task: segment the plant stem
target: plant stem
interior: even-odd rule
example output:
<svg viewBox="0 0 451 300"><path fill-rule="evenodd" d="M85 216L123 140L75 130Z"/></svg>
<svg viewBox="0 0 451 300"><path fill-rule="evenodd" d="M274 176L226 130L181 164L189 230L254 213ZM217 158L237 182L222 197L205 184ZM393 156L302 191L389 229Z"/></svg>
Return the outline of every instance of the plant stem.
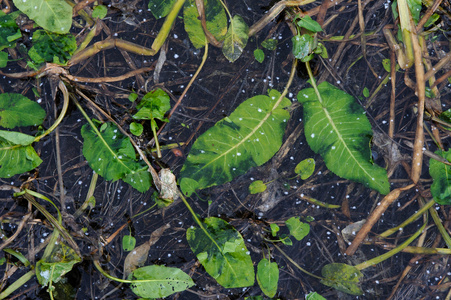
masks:
<svg viewBox="0 0 451 300"><path fill-rule="evenodd" d="M66 113L68 108L69 102L69 95L66 87L62 81L59 81L59 82L58 86L63 94L64 103L63 101L63 107L59 116L48 130L46 130L43 134L39 136L34 139L34 142L37 142L50 133L60 124Z"/></svg>
<svg viewBox="0 0 451 300"><path fill-rule="evenodd" d="M150 120L151 124L151 129L153 133L154 136L155 144L157 152L157 157L159 158L163 157L162 156L158 139L158 136L156 130L157 125L156 124L155 120L153 118Z"/></svg>
<svg viewBox="0 0 451 300"><path fill-rule="evenodd" d="M99 261L97 260L93 260L93 263L97 270L103 275L111 280L123 283L131 283L129 284L136 283L148 283L153 281L155 280L149 279L135 280L131 280L123 279L112 276L106 272L105 271L101 266Z"/></svg>
<svg viewBox="0 0 451 300"><path fill-rule="evenodd" d="M439 231L447 246L447 247L451 249L451 239L447 231L444 227L434 207L430 207L429 210L430 213Z"/></svg>
<svg viewBox="0 0 451 300"><path fill-rule="evenodd" d="M187 201L183 194L179 190L178 193L183 202L188 209L192 215L195 221L208 237L217 247L222 253L222 250L220 246L218 245L216 241L210 234L203 225L202 221L200 220L198 216L194 211Z"/></svg>
<svg viewBox="0 0 451 300"><path fill-rule="evenodd" d="M219 0L222 5L224 8L230 20L231 23L232 20L232 16L230 12L225 4L222 0Z"/></svg>
<svg viewBox="0 0 451 300"><path fill-rule="evenodd" d="M321 105L323 105L323 101L320 93L317 86L310 66L309 61L305 62L306 67L308 72L309 78L317 96L319 101Z"/></svg>
<svg viewBox="0 0 451 300"><path fill-rule="evenodd" d="M91 200L92 201L91 199L93 196L98 178L98 174L94 172L93 173L88 191L84 202L80 208L74 213L74 217L75 219L82 214L84 210L88 208L90 205L92 210Z"/></svg>
<svg viewBox="0 0 451 300"><path fill-rule="evenodd" d="M111 148L105 140L96 126L81 106L79 102L74 98L76 97L72 97L72 99L77 107L90 125L92 129L108 150L114 158L117 161L127 169L133 174L135 171L129 168L118 156Z"/></svg>
<svg viewBox="0 0 451 300"><path fill-rule="evenodd" d="M173 5L171 10L169 14L167 16L158 34L151 47L155 52L156 53L157 53L163 44L165 42L174 22L175 22L176 18L182 7L185 2L185 0L177 0L177 2Z"/></svg>
<svg viewBox="0 0 451 300"><path fill-rule="evenodd" d="M301 271L308 275L309 275L320 280L321 280L325 279L321 277L311 273L301 267L290 257L279 247L275 244L273 242L273 246L280 252L284 255L287 260L288 260L296 267Z"/></svg>
<svg viewBox="0 0 451 300"><path fill-rule="evenodd" d="M406 62L400 62L398 57L398 61L402 69L406 69L411 67L414 61L414 55L412 42L410 34L414 31L411 25L411 16L409 8L406 0L398 0L398 3L397 3L402 34L405 52L406 58Z"/></svg>
<svg viewBox="0 0 451 300"><path fill-rule="evenodd" d="M79 249L77 245L71 236L67 231L62 225L62 220L61 215L58 209L53 202L46 197L36 192L26 189L24 191L19 193L15 193L14 196L18 196L23 195L25 199L26 199L36 207L48 220L53 226L63 237L78 255L81 256ZM45 200L49 202L54 206L58 213L58 220L53 217L48 211L33 198L33 196Z"/></svg>
<svg viewBox="0 0 451 300"><path fill-rule="evenodd" d="M427 224L427 222L425 222L415 233L400 245L384 254L364 262L355 266L358 270L362 270L369 267L377 264L393 256L401 251L405 248L412 242L422 233L425 228Z"/></svg>
<svg viewBox="0 0 451 300"><path fill-rule="evenodd" d="M0 293L0 299L4 299L7 297L16 290L22 286L28 281L35 275L35 270L31 270L25 274L15 281L13 283Z"/></svg>
<svg viewBox="0 0 451 300"><path fill-rule="evenodd" d="M178 99L176 103L168 115L168 119L170 118L183 99L193 83L196 79L203 67L205 63L208 56L208 41L206 41L205 44L205 50L201 63L197 69L195 73ZM166 122L159 131L160 132L166 124Z"/></svg>
<svg viewBox="0 0 451 300"><path fill-rule="evenodd" d="M387 230L379 235L381 237L387 237L396 232L401 228L404 228L409 224L413 222L417 219L425 212L434 205L435 201L434 200L430 200L430 201L421 207L421 209L411 216L409 218L399 225L388 230Z"/></svg>

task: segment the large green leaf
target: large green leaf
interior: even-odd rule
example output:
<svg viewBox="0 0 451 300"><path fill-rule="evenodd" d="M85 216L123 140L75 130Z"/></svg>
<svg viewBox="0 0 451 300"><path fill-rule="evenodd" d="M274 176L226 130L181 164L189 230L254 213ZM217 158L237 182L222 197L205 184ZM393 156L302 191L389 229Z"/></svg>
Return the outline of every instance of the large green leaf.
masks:
<svg viewBox="0 0 451 300"><path fill-rule="evenodd" d="M240 15L235 15L232 20L229 26L227 33L225 37L223 46L222 50L225 57L231 62L233 62L238 59L246 46L248 39L248 34L249 30L248 26Z"/></svg>
<svg viewBox="0 0 451 300"><path fill-rule="evenodd" d="M205 0L204 5L206 24L207 29L218 41L222 41L224 39L227 32L227 18L223 7L219 0ZM185 2L184 13L184 25L191 41L196 48L201 48L205 46L206 38L201 23L195 2L195 0L188 0Z"/></svg>
<svg viewBox="0 0 451 300"><path fill-rule="evenodd" d="M297 96L299 102L303 103L305 126L305 133L307 141L312 150L322 156L328 169L341 177L362 183L366 186L376 190L383 194L387 194L390 190L386 170L370 162L371 154L369 145L372 132L371 126L363 110L356 102L353 97L324 81L318 87L321 98L319 98L312 87L300 91Z"/></svg>
<svg viewBox="0 0 451 300"><path fill-rule="evenodd" d="M187 230L187 240L192 250L206 270L219 284L226 288L234 288L252 286L254 283L254 270L251 258L242 237L236 229L220 218L211 217L203 220L203 225L204 229L196 227L192 227Z"/></svg>
<svg viewBox="0 0 451 300"><path fill-rule="evenodd" d="M17 126L28 126L37 125L42 123L46 115L45 110L40 107L40 105L24 96L20 94L10 93L4 93L0 95L0 126L11 129Z"/></svg>
<svg viewBox="0 0 451 300"><path fill-rule="evenodd" d="M340 291L353 295L362 295L363 293L359 285L360 284L359 279L364 276L362 274L356 267L340 263L333 263L324 266L321 272L324 279L320 281L325 285L332 287Z"/></svg>
<svg viewBox="0 0 451 300"><path fill-rule="evenodd" d="M450 166L431 158L429 164L429 173L433 179L433 183L431 187L431 191L434 201L442 205L451 205L451 168ZM451 162L451 150L444 152L439 150L434 153L440 156Z"/></svg>
<svg viewBox="0 0 451 300"><path fill-rule="evenodd" d="M290 116L283 108L288 106L292 103L285 97L278 107L274 107L280 95L276 90L270 90L269 96L259 95L251 98L242 103L229 117L221 120L199 137L193 145L182 169L180 174L182 191L188 196L196 189L201 189L231 181L235 177L245 173L252 167L261 165L268 161L280 148L286 124Z"/></svg>
<svg viewBox="0 0 451 300"><path fill-rule="evenodd" d="M74 250L63 243L59 242L58 244L54 246L50 255L47 261L41 260L37 262L36 267L36 275L39 282L42 286L46 286L52 283L55 283L61 280L64 275L72 270L73 265L81 261L81 258L76 254Z"/></svg>
<svg viewBox="0 0 451 300"><path fill-rule="evenodd" d="M69 32L72 22L72 8L66 1L60 0L13 0L16 7L39 25L46 30L57 33L63 34Z"/></svg>
<svg viewBox="0 0 451 300"><path fill-rule="evenodd" d="M15 20L20 13L21 12L17 11L12 13L6 14L2 11L0 11L0 50L9 47L15 47L15 43L13 41L21 37L21 33L19 28L15 21Z"/></svg>
<svg viewBox="0 0 451 300"><path fill-rule="evenodd" d="M56 34L44 31L45 30L38 30L33 33L33 47L29 50L28 54L33 61L37 64L40 64L44 62L51 62L61 64L65 64L71 57L77 48L75 37L71 34Z"/></svg>
<svg viewBox="0 0 451 300"><path fill-rule="evenodd" d="M139 280L140 282L133 283L131 287L134 293L139 296L145 298L163 298L175 293L183 291L194 285L194 283L188 274L177 268L173 268L157 265L152 265L137 269L129 275L129 280Z"/></svg>
<svg viewBox="0 0 451 300"><path fill-rule="evenodd" d="M271 262L266 259L262 259L259 263L257 267L257 281L260 287L266 296L272 297L276 294L278 285L279 275L279 270L278 266L276 262Z"/></svg>
<svg viewBox="0 0 451 300"><path fill-rule="evenodd" d="M13 132L0 130L0 178L8 178L31 170L40 165L42 161L34 149L30 144L34 142L34 137L17 132Z"/></svg>
<svg viewBox="0 0 451 300"><path fill-rule="evenodd" d="M96 133L89 124L85 124L82 128L81 133L84 140L83 147L83 154L87 160L90 166L94 171L107 180L116 180L121 179L128 183L141 192L147 191L151 185L151 178L146 165L142 162L136 160L136 155L133 147L129 139L119 132L118 128L113 123L104 123L102 126L96 125L98 130L100 130L100 136Z"/></svg>

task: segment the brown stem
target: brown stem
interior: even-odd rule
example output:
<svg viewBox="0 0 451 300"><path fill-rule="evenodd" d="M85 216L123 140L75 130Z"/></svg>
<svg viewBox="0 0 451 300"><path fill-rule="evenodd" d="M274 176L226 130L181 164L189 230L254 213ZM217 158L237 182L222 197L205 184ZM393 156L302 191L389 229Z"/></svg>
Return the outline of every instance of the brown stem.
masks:
<svg viewBox="0 0 451 300"><path fill-rule="evenodd" d="M379 220L381 216L385 211L399 196L401 192L411 189L415 185L412 184L405 187L399 188L392 191L384 197L368 218L366 222L359 231L350 246L347 248L346 253L349 256L353 255L359 246L364 240L375 223Z"/></svg>

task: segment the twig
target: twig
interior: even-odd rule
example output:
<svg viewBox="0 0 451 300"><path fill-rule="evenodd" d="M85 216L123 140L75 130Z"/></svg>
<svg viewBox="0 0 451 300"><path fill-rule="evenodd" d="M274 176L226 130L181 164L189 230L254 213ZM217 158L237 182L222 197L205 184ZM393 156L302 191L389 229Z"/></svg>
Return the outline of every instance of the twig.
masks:
<svg viewBox="0 0 451 300"><path fill-rule="evenodd" d="M383 198L376 208L370 215L367 219L366 223L362 227L357 234L350 246L347 248L346 253L348 256L352 256L355 252L359 246L366 237L373 226L377 222L388 207L398 198L402 191L409 190L416 185L412 184L405 187L399 188L392 191Z"/></svg>

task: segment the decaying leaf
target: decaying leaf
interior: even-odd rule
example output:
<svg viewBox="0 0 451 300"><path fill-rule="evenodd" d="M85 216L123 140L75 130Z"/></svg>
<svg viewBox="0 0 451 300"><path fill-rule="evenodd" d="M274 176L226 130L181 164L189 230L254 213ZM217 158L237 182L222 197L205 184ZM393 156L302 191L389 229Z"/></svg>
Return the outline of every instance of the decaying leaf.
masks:
<svg viewBox="0 0 451 300"><path fill-rule="evenodd" d="M128 254L124 262L123 275L125 279L130 273L131 273L139 267L141 267L146 262L150 248L154 244L158 241L166 229L170 228L170 224L166 224L153 232L152 233L148 241L137 247L132 251Z"/></svg>
<svg viewBox="0 0 451 300"><path fill-rule="evenodd" d="M159 176L161 183L160 198L168 200L176 200L178 197L178 190L176 180L176 178L169 168L160 169Z"/></svg>

